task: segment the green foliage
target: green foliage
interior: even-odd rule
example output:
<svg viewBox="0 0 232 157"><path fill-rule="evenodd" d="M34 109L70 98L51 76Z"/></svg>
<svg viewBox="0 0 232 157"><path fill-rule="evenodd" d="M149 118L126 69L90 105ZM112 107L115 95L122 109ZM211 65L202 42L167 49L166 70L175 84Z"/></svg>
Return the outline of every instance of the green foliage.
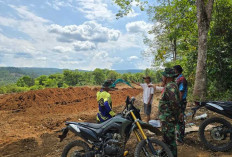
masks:
<svg viewBox="0 0 232 157"><path fill-rule="evenodd" d="M113 70L101 69L95 69L94 71L86 72L75 70L74 71L70 70L65 70L61 73L52 74L48 76L44 75L42 75L34 79L28 76L24 76L18 79L17 83L0 87L0 94L10 93L17 92L22 92L30 90L35 90L47 88L66 88L70 86L94 85L100 85L107 79L111 79L115 80L121 78L125 80L130 82L133 81L139 82L143 82L143 76L147 75L151 76L152 82L156 83L161 81L161 76L160 71L154 72L153 70L147 69L144 71L136 73L127 73L121 74Z"/></svg>
<svg viewBox="0 0 232 157"><path fill-rule="evenodd" d="M16 85L20 87L30 87L34 85L35 83L34 79L29 76L25 76L21 77L17 82Z"/></svg>
<svg viewBox="0 0 232 157"><path fill-rule="evenodd" d="M94 79L94 83L97 85L101 85L104 81L105 79L106 81L106 75L103 70L97 68L97 70L96 68L93 72Z"/></svg>
<svg viewBox="0 0 232 157"><path fill-rule="evenodd" d="M31 87L30 86L30 90L35 90L44 89L45 87L41 85L35 85Z"/></svg>
<svg viewBox="0 0 232 157"><path fill-rule="evenodd" d="M184 70L184 74L188 81L189 85L189 97L191 100L191 94L194 83L197 60L198 36L197 17L196 0L157 0L155 6L152 2L147 4L147 11L151 21L154 22L153 29L148 33L155 34L154 39L145 38L143 42L149 46L148 50L144 52L145 55L150 54L154 56L154 66L158 69L161 67L171 67L175 65L181 65ZM232 72L232 20L231 16L232 12L232 1L224 0L215 0L213 10L212 19L208 36L207 51L207 65L208 99L215 100L232 100L232 82L231 80ZM115 2L121 9L119 12L119 17L129 14L128 13L131 9L133 0L128 1L124 0L116 0ZM128 80L127 73L123 77ZM157 78L153 78L153 80L157 81ZM138 2L145 2L141 0ZM147 74L150 71L146 71Z"/></svg>
<svg viewBox="0 0 232 157"><path fill-rule="evenodd" d="M39 76L39 77L35 79L35 83L38 85L45 86L46 81L48 80L48 76L44 75L43 75Z"/></svg>
<svg viewBox="0 0 232 157"><path fill-rule="evenodd" d="M114 3L118 5L121 9L116 15L116 17L117 19L127 15L132 11L132 3L135 2L136 6L138 6L142 12L143 11L144 11L147 6L148 2L149 1L135 0L113 0Z"/></svg>
<svg viewBox="0 0 232 157"><path fill-rule="evenodd" d="M195 3L189 0L172 0L168 1L163 1L157 6L149 6L148 13L152 21L156 22L156 24L150 32L151 33L156 34L155 38L151 40L147 39L145 41L149 46L147 53L152 53L155 57L157 67L162 63L170 62L172 60L174 61L178 59L182 59L182 57L187 55L187 54L192 52L194 53L196 52L197 42L196 43L197 37L196 8ZM158 45L158 50L157 48Z"/></svg>
<svg viewBox="0 0 232 157"><path fill-rule="evenodd" d="M63 72L64 78L64 82L70 86L82 85L82 76L81 72L80 72L77 70L73 71L69 70L64 70Z"/></svg>
<svg viewBox="0 0 232 157"><path fill-rule="evenodd" d="M111 79L115 80L119 78L120 78L121 75L115 71L111 70L110 70L105 74L107 75L107 79Z"/></svg>
<svg viewBox="0 0 232 157"><path fill-rule="evenodd" d="M208 78L208 94L209 98L220 98L224 99L226 98L231 100L232 86L231 75L232 77L232 42L231 44L232 38L232 20L231 16L232 12L232 5L229 1L225 0L219 0L215 2L214 9L211 26L209 34L208 45L208 58L207 62L208 68L207 66Z"/></svg>
<svg viewBox="0 0 232 157"><path fill-rule="evenodd" d="M8 68L4 67L0 67L0 86L1 86L14 83L21 77L24 75L26 74L21 71L22 70L17 70L17 68L7 67Z"/></svg>
<svg viewBox="0 0 232 157"><path fill-rule="evenodd" d="M16 83L19 78L26 75L32 77L30 78L35 78L40 76L43 75L50 75L56 73L60 73L64 70L60 69L52 68L26 68L6 67L0 67L0 86L2 86L10 84Z"/></svg>
<svg viewBox="0 0 232 157"><path fill-rule="evenodd" d="M13 93L24 92L29 90L29 88L27 87L18 87L17 85L13 84L11 85L9 85L0 87L0 94Z"/></svg>

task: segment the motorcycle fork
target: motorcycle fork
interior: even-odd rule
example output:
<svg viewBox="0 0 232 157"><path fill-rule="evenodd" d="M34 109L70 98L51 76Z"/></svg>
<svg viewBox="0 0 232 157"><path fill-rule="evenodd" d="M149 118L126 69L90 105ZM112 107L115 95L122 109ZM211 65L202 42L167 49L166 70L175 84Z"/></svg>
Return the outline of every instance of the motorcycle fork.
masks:
<svg viewBox="0 0 232 157"><path fill-rule="evenodd" d="M156 155L156 154L155 150L150 141L145 134L139 122L138 121L138 120L134 114L132 110L131 113L131 114L140 132L143 138L147 143L152 153L152 154ZM140 139L138 132L135 131L135 134L138 140L141 141L141 137Z"/></svg>
<svg viewBox="0 0 232 157"><path fill-rule="evenodd" d="M139 122L138 121L138 120L134 114L132 110L131 112L132 118L133 118L142 136L144 140L147 140L147 137L144 132ZM137 136L136 135L136 137L137 137Z"/></svg>
<svg viewBox="0 0 232 157"><path fill-rule="evenodd" d="M141 141L141 137L137 130L134 130L134 133L136 137L139 142Z"/></svg>

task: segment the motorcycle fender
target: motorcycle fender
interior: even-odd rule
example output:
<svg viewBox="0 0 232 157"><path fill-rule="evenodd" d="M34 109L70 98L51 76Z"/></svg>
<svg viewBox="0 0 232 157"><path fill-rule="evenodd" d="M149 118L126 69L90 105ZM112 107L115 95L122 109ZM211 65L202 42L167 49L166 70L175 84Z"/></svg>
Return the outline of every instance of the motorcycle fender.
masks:
<svg viewBox="0 0 232 157"><path fill-rule="evenodd" d="M163 134L162 133L158 128L154 127L151 125L141 121L142 120L138 120L138 121L140 124L142 128L142 129L146 129L152 132L153 133L154 133L158 136L162 136ZM135 124L137 123L133 123L133 125L130 131L130 133L133 131L138 129L137 125Z"/></svg>
<svg viewBox="0 0 232 157"><path fill-rule="evenodd" d="M66 138L69 131L68 127L64 128L60 131L62 131L62 135L59 135L58 138L60 139L60 143L61 142Z"/></svg>

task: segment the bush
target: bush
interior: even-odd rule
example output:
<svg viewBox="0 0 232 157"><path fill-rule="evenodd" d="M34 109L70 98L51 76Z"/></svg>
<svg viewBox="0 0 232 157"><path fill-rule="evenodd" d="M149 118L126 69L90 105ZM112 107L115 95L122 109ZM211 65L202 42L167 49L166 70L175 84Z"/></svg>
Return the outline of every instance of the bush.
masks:
<svg viewBox="0 0 232 157"><path fill-rule="evenodd" d="M0 87L0 94L6 94L7 88L5 86L1 86L3 87Z"/></svg>
<svg viewBox="0 0 232 157"><path fill-rule="evenodd" d="M13 84L14 85L9 85L5 86L6 88L6 93L16 93L28 91L31 89L27 87L18 87L17 85Z"/></svg>
<svg viewBox="0 0 232 157"><path fill-rule="evenodd" d="M45 88L41 85L35 85L31 87L30 86L30 90L36 90L43 89Z"/></svg>
<svg viewBox="0 0 232 157"><path fill-rule="evenodd" d="M34 85L35 83L34 79L29 76L24 76L22 77L18 80L16 84L18 85L16 86L23 87L30 87Z"/></svg>

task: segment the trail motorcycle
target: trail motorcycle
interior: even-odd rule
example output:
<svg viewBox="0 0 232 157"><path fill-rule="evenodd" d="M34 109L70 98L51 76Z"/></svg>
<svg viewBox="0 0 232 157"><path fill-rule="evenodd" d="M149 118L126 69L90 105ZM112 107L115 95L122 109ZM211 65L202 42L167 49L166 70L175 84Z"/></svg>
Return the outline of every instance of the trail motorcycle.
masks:
<svg viewBox="0 0 232 157"><path fill-rule="evenodd" d="M141 156L152 157L164 156L169 157L173 157L173 156L169 148L162 142L156 139L149 139L144 133L143 129L147 129L159 136L163 134L156 128L148 124L141 121L140 112L134 105L135 99L127 97L126 103L126 107L124 108L123 112L108 120L100 124L80 122L66 122L67 127L63 129L63 133L59 137L61 142L66 136L69 131L73 132L77 136L78 136L83 140L77 140L70 143L63 149L62 157L119 157L126 156L128 152L125 150L125 146L133 131L139 143L136 148L135 155L137 157Z"/></svg>
<svg viewBox="0 0 232 157"><path fill-rule="evenodd" d="M231 149L232 149L232 127L231 123L226 120L225 119L225 118L216 117L212 117L212 118L207 119L202 122L199 128L199 134L201 142L209 149L213 151L227 151ZM193 109L193 118L198 109L199 109L203 107L207 108L207 109L217 113L226 117L232 119L232 102L224 102L210 101L208 102L196 102L194 103L198 106L194 108Z"/></svg>

